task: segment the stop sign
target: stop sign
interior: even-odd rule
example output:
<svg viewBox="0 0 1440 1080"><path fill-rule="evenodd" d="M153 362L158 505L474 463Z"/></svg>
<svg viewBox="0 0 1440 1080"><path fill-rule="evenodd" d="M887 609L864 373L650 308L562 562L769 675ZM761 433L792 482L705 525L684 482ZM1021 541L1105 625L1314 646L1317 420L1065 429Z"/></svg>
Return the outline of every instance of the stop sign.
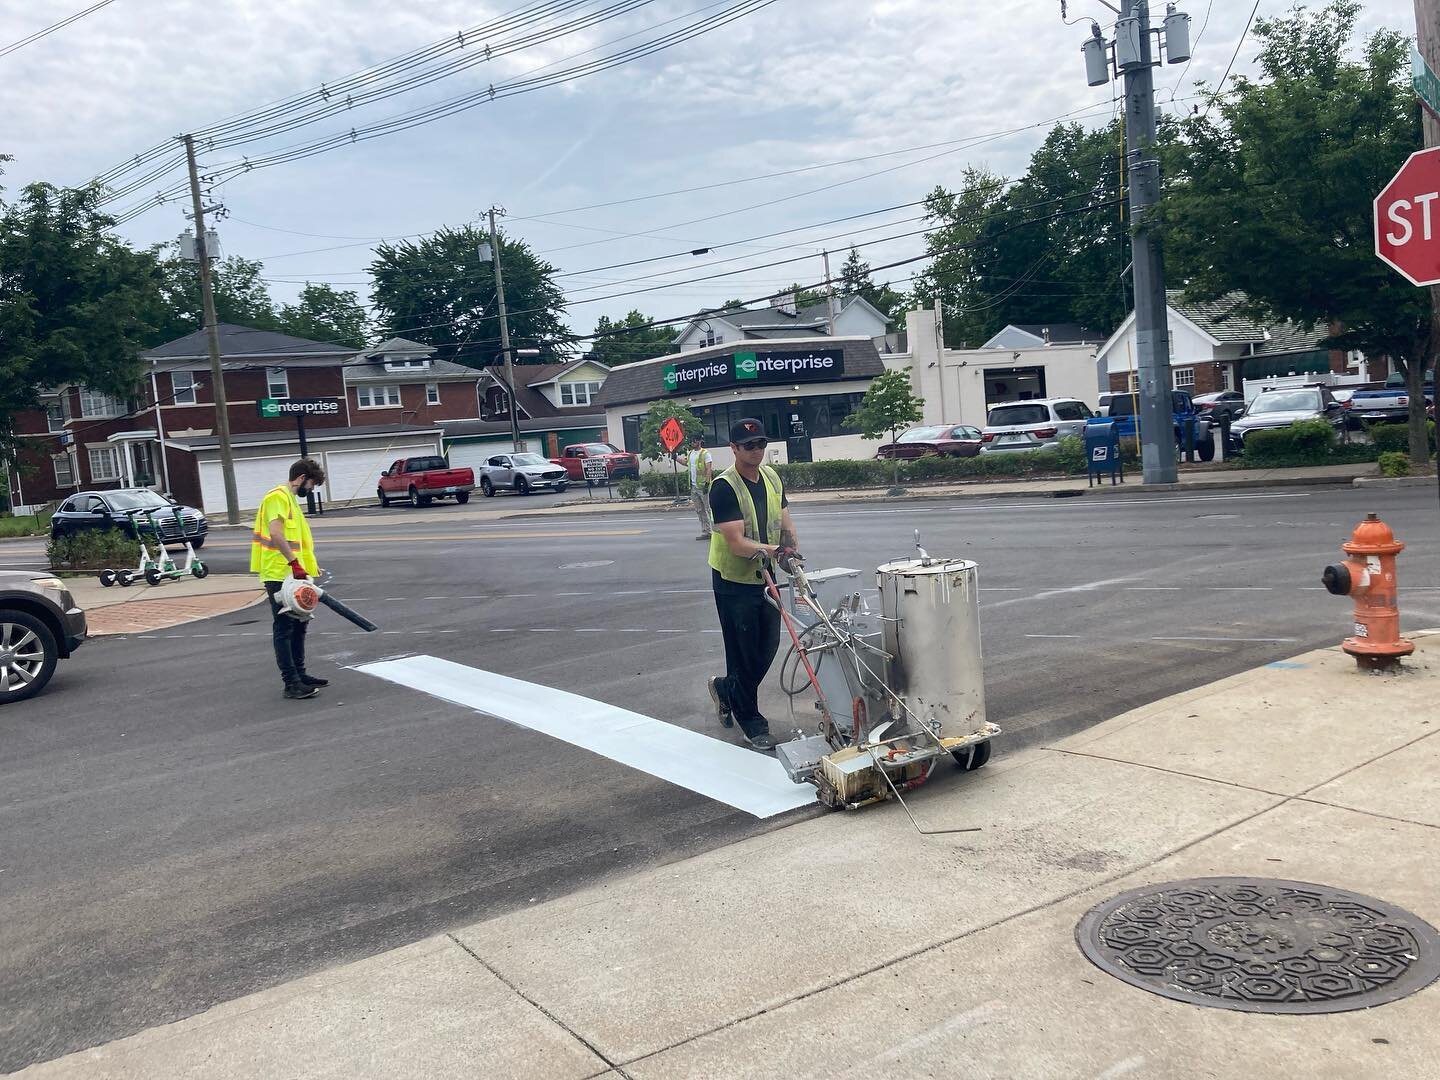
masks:
<svg viewBox="0 0 1440 1080"><path fill-rule="evenodd" d="M1413 153L1374 201L1375 249L1377 256L1417 286L1440 284L1440 147Z"/></svg>

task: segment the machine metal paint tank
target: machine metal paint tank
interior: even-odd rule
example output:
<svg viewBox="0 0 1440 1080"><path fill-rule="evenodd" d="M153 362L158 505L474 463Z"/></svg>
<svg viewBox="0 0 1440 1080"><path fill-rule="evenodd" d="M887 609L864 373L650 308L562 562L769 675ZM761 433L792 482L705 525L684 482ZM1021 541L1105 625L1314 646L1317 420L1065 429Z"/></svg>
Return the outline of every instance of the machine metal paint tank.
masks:
<svg viewBox="0 0 1440 1080"><path fill-rule="evenodd" d="M877 568L883 623L884 650L893 658L889 663L891 684L910 710L928 723L938 723L943 737L959 737L978 732L986 727L981 640L978 609L978 566L972 561L923 558L893 561Z"/></svg>

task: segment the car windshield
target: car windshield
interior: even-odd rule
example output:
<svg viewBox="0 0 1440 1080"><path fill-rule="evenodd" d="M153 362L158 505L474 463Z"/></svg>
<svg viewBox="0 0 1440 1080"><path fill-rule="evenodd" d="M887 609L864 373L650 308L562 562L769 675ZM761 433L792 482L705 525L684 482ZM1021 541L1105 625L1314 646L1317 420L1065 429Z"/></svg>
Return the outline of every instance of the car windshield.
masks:
<svg viewBox="0 0 1440 1080"><path fill-rule="evenodd" d="M512 463L519 465L545 465L550 464L548 460L535 453L519 453L512 455Z"/></svg>
<svg viewBox="0 0 1440 1080"><path fill-rule="evenodd" d="M1322 412L1321 396L1316 390L1299 391L1275 392L1263 394L1252 402L1248 410L1249 415L1283 412Z"/></svg>
<svg viewBox="0 0 1440 1080"><path fill-rule="evenodd" d="M157 509L171 507L171 503L157 493L149 491L128 492L124 491L107 493L106 498L113 509L123 510L140 509Z"/></svg>
<svg viewBox="0 0 1440 1080"><path fill-rule="evenodd" d="M618 453L617 448L612 445L603 443L593 443L589 444L584 444L581 448L584 452L591 455L602 454Z"/></svg>
<svg viewBox="0 0 1440 1080"><path fill-rule="evenodd" d="M1116 394L1110 401L1108 408L1109 416L1114 417L1135 415L1136 394Z"/></svg>
<svg viewBox="0 0 1440 1080"><path fill-rule="evenodd" d="M1002 405L991 409L988 415L988 422L990 426L1044 424L1050 420L1048 407L1044 405L1031 404Z"/></svg>
<svg viewBox="0 0 1440 1080"><path fill-rule="evenodd" d="M897 442L902 443L908 443L930 441L940 437L944 429L940 427L917 427L909 430L898 437Z"/></svg>

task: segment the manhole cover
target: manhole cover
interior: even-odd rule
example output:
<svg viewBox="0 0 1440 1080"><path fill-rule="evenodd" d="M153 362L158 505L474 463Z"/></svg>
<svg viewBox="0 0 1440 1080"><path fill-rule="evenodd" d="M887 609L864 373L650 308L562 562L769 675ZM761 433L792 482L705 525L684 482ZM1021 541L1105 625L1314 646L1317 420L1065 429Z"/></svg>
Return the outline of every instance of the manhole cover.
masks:
<svg viewBox="0 0 1440 1080"><path fill-rule="evenodd" d="M1364 1009L1404 997L1429 985L1440 973L1440 938L1433 927L1413 914L1373 898L1315 884L1269 879L1205 878L1135 889L1093 908L1077 925L1076 938L1086 957L1107 973L1151 993L1194 1004L1251 1012L1320 1013Z"/></svg>
<svg viewBox="0 0 1440 1080"><path fill-rule="evenodd" d="M596 561L587 561L559 565L558 569L562 570L583 569L587 569L613 565L613 560L600 560Z"/></svg>

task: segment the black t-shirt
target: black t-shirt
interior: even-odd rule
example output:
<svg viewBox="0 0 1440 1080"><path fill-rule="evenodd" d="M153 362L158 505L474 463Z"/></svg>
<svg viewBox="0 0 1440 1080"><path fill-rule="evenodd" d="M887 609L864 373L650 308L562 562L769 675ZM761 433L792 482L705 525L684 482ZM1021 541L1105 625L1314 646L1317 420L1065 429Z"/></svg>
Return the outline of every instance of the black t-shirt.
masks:
<svg viewBox="0 0 1440 1080"><path fill-rule="evenodd" d="M712 483L709 499L714 524L744 520L737 496L728 482L720 482L717 476L717 482ZM768 506L767 493L763 478L752 482L742 476L755 508L758 537L763 538L768 535ZM728 581L712 568L712 583L717 591L740 590L748 591L757 588L763 588L763 584L743 585ZM782 489L781 507L788 507L788 498Z"/></svg>

